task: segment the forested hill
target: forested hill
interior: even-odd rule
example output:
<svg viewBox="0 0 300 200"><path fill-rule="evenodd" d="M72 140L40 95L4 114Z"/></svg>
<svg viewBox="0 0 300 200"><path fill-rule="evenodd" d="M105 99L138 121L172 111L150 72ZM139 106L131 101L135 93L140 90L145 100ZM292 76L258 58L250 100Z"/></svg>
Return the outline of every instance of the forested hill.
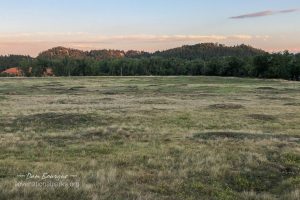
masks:
<svg viewBox="0 0 300 200"><path fill-rule="evenodd" d="M234 46L232 47L219 44L209 43L203 43L201 44L191 45L187 45L177 48L171 49L164 51L159 51L154 53L153 55L156 56L167 58L173 58L190 59L188 60L195 59L202 59L207 60L213 58L232 56L243 57L255 56L260 55L266 53L265 51L251 47L251 46L244 45Z"/></svg>
<svg viewBox="0 0 300 200"><path fill-rule="evenodd" d="M223 45L211 43L203 43L201 44L192 45L188 46L188 45L164 51L158 51L154 53L143 52L135 51L131 50L126 52L121 50L102 50L82 51L80 50L61 47L52 48L39 54L38 58L55 59L61 59L67 57L78 59L89 58L97 60L114 59L127 57L130 58L134 58L149 57L153 56L158 57L167 58L194 59L202 59L207 60L212 58L233 56L242 57L246 57L260 55L266 52L262 50L258 49L245 45L235 46L231 47Z"/></svg>
<svg viewBox="0 0 300 200"><path fill-rule="evenodd" d="M68 48L62 47L57 47L50 49L40 53L38 57L38 58L45 59L62 59L66 57L68 57L76 59L83 59L87 57L87 52L75 49Z"/></svg>
<svg viewBox="0 0 300 200"><path fill-rule="evenodd" d="M50 49L40 53L38 57L38 58L45 59L62 59L66 57L72 58L75 59L80 59L91 58L97 60L103 60L108 59L121 58L125 57L125 52L120 50L99 50L83 51L75 49L62 47L56 47L51 49Z"/></svg>

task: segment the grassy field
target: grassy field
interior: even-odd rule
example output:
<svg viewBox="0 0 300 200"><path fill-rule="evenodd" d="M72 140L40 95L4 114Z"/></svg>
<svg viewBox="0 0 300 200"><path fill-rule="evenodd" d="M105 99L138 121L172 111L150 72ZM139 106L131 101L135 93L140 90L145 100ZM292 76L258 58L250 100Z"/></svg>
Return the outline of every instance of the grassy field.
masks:
<svg viewBox="0 0 300 200"><path fill-rule="evenodd" d="M170 200L193 199L277 199L296 200L300 199L300 83L278 80L266 80L208 77L126 77L93 77L89 78L44 78L38 79L4 78L0 79L0 199L18 200L23 199L62 199L66 200L81 199L134 199L147 200L166 199ZM76 183L77 187L37 187L33 185L16 185L20 183L31 183L35 181L40 183L64 181L68 183ZM55 175L76 175L65 179L46 179L27 177L29 173L37 176L44 173Z"/></svg>

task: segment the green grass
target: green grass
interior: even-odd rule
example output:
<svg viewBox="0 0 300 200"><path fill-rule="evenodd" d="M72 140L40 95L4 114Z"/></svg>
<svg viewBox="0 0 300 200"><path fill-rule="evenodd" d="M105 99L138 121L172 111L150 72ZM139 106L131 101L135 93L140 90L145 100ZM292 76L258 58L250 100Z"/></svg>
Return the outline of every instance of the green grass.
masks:
<svg viewBox="0 0 300 200"><path fill-rule="evenodd" d="M0 78L0 199L95 199L164 199L169 200L180 199L280 199L295 200L300 198L300 83L280 80L268 80L210 77L91 77L73 78ZM34 174L76 174L75 181L80 181L80 186L76 188L15 187L18 181L28 181L16 176L30 172Z"/></svg>

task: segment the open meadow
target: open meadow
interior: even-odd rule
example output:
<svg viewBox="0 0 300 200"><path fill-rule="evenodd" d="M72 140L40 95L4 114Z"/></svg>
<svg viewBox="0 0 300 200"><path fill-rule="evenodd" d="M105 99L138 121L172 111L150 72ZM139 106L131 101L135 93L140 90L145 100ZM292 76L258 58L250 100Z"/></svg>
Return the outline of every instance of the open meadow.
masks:
<svg viewBox="0 0 300 200"><path fill-rule="evenodd" d="M0 78L0 200L61 199L67 200L80 199L152 200L161 199L172 200L229 199L277 199L296 200L300 199L300 83L280 80L269 80L211 77L87 77L81 78ZM45 183L63 182L76 184L71 187L26 185L35 181ZM45 173L56 175L68 175L67 178L43 179L37 176ZM28 177L28 173L36 177Z"/></svg>

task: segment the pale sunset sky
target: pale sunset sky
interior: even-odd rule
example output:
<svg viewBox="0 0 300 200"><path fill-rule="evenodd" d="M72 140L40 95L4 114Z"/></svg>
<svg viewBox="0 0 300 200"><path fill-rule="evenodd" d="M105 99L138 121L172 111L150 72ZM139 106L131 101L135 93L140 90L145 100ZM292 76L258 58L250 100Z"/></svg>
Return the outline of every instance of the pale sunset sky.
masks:
<svg viewBox="0 0 300 200"><path fill-rule="evenodd" d="M86 50L107 48L112 49L130 50L128 49L151 51L168 49L186 44L193 44L207 42L219 43L229 45L246 44L272 52L287 50L294 52L300 52L300 0L295 0L0 0L0 55L17 54L23 54L35 56L40 52L56 46L62 46Z"/></svg>

